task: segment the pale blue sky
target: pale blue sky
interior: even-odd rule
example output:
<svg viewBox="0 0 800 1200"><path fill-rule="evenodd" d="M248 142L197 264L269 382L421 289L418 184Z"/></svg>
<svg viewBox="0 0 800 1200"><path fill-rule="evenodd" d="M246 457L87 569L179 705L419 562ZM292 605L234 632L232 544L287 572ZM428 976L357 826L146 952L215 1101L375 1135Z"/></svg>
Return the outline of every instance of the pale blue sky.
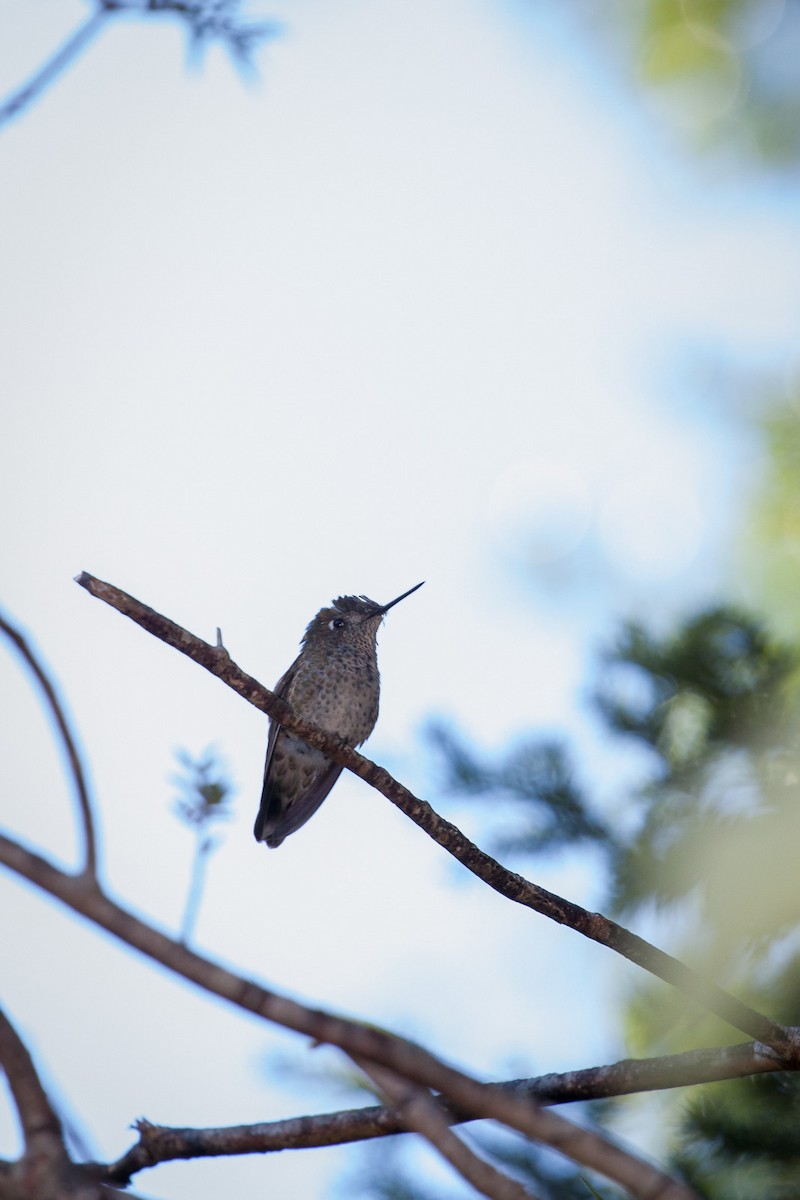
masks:
<svg viewBox="0 0 800 1200"><path fill-rule="evenodd" d="M285 20L285 35L261 53L261 83L244 88L220 52L188 74L178 28L120 22L25 116L0 135L3 388L12 427L3 444L4 604L31 632L64 689L92 769L109 880L122 900L175 929L182 908L192 845L169 811L173 747L223 747L240 790L224 848L213 861L198 931L199 945L284 990L405 1031L476 1071L578 1067L616 1055L612 995L635 977L593 947L457 879L445 856L359 781L344 777L315 820L272 855L251 840L266 738L265 720L218 684L78 589L71 579L82 568L112 581L206 638L221 624L233 658L269 685L290 663L307 620L334 595L361 591L385 601L425 577L427 586L391 614L381 635L382 718L367 751L437 803L416 736L426 716L444 713L488 746L529 728L583 730L587 651L622 612L660 616L710 594L724 576L731 524L758 468L758 447L723 395L706 394L692 362L780 371L798 347L798 218L777 187L682 161L614 78L567 5L508 6L475 2L308 2L262 9ZM148 970L3 877L0 904L10 919L3 997L103 1157L123 1151L135 1116L190 1126L267 1119L329 1105L268 1087L256 1064L266 1045L304 1053L297 1039L270 1033ZM4 824L58 859L73 861L73 820L57 757L27 684L4 652L2 687L15 735L4 756ZM140 1185L165 1200L252 1193L319 1195L347 1153L163 1167ZM12 1L0 19L0 83L13 87L86 11L69 0ZM536 879L581 901L598 900L590 864L536 864ZM604 763L608 804L626 765ZM31 953L32 938L46 940L46 959Z"/></svg>

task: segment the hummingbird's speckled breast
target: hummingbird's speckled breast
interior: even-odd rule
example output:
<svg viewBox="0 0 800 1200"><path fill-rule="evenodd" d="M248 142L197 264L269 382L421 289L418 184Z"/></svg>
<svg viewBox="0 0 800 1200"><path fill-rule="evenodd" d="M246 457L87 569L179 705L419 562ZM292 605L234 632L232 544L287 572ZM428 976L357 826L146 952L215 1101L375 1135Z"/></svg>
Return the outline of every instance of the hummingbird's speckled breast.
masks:
<svg viewBox="0 0 800 1200"><path fill-rule="evenodd" d="M379 673L375 657L358 654L339 653L334 656L301 661L285 698L299 715L342 737L353 745L359 745L368 738L377 721L379 708Z"/></svg>

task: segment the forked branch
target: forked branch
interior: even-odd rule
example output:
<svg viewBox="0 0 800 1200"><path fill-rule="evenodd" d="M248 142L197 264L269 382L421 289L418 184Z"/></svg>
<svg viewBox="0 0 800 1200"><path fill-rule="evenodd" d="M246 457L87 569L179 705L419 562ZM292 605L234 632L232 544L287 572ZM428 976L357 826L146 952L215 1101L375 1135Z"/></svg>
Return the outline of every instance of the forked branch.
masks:
<svg viewBox="0 0 800 1200"><path fill-rule="evenodd" d="M246 22L237 15L233 2L223 6L216 0L95 0L96 8L34 72L28 80L0 102L0 128L34 103L59 76L72 65L81 53L111 20L126 15L141 16L173 16L185 22L193 46L216 40L226 46L241 68L252 69L252 53L259 43L279 32L279 25L273 21Z"/></svg>
<svg viewBox="0 0 800 1200"><path fill-rule="evenodd" d="M336 1045L353 1059L370 1061L423 1088L437 1091L453 1107L473 1118L492 1118L556 1149L570 1159L614 1181L640 1200L657 1196L662 1200L686 1200L694 1194L664 1173L597 1134L537 1105L532 1099L493 1084L484 1084L445 1064L418 1045L368 1025L304 1005L237 974L172 939L109 899L93 881L61 871L47 860L0 834L0 862L145 956L240 1009L311 1038L314 1042Z"/></svg>

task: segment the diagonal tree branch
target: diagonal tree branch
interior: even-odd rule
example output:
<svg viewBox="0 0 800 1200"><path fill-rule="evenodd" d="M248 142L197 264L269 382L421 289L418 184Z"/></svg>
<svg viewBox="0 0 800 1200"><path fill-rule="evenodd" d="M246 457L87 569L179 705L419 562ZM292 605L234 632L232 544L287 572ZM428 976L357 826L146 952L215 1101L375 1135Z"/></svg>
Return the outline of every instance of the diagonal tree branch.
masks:
<svg viewBox="0 0 800 1200"><path fill-rule="evenodd" d="M596 1134L538 1106L533 1100L491 1084L483 1084L440 1061L419 1046L374 1027L308 1007L233 972L165 935L107 897L94 879L69 874L0 833L0 862L134 949L197 986L247 1012L307 1036L315 1042L336 1045L352 1058L367 1059L422 1087L438 1091L448 1103L474 1118L487 1117L500 1121L619 1184L640 1200L687 1200L695 1194L654 1167Z"/></svg>
<svg viewBox="0 0 800 1200"><path fill-rule="evenodd" d="M216 39L225 44L241 68L250 67L253 49L260 42L279 33L278 23L271 21L246 23L230 10L236 7L234 0L222 5L218 0L96 0L96 10L71 33L53 55L43 63L25 83L0 102L0 128L29 107L81 53L111 19L125 14L142 16L172 15L185 21L193 46Z"/></svg>
<svg viewBox="0 0 800 1200"><path fill-rule="evenodd" d="M86 779L86 773L65 713L64 707L49 676L20 631L0 612L0 629L16 647L43 692L52 716L58 728L62 743L68 760L75 793L84 841L84 872L95 879L97 872L97 857L95 825Z"/></svg>
<svg viewBox="0 0 800 1200"><path fill-rule="evenodd" d="M491 1200L539 1200L528 1189L472 1151L450 1128L450 1122L441 1107L428 1091L413 1086L393 1073L373 1064L356 1059L357 1064L374 1083L405 1129L421 1135L459 1175L477 1191Z"/></svg>
<svg viewBox="0 0 800 1200"><path fill-rule="evenodd" d="M388 773L347 745L344 741L297 717L286 703L240 669L226 653L202 640L116 587L83 572L75 580L89 592L211 672L248 701L308 743L373 786L470 871L503 896L572 929L613 950L701 1003L731 1026L772 1047L789 1066L800 1061L800 1041L796 1034L782 1027L665 952L600 913L592 913L504 868Z"/></svg>
<svg viewBox="0 0 800 1200"><path fill-rule="evenodd" d="M80 25L74 31L58 49L34 74L28 81L0 103L0 127L22 112L26 108L76 59L81 52L100 31L112 14L110 9L101 6Z"/></svg>
<svg viewBox="0 0 800 1200"><path fill-rule="evenodd" d="M0 1067L6 1076L19 1117L25 1148L19 1163L0 1162L0 1200L37 1200L46 1196L69 1200L137 1200L137 1194L129 1191L121 1192L113 1184L117 1181L103 1178L108 1172L94 1164L74 1164L68 1155L62 1123L50 1102L29 1052L7 1015L0 1008Z"/></svg>
<svg viewBox="0 0 800 1200"><path fill-rule="evenodd" d="M5 1073L19 1118L25 1144L26 1154L47 1152L50 1157L62 1162L67 1162L67 1155L61 1123L48 1098L27 1048L5 1012L0 1008L0 1065Z"/></svg>
<svg viewBox="0 0 800 1200"><path fill-rule="evenodd" d="M136 1124L139 1140L116 1162L107 1168L107 1179L123 1185L140 1169L176 1159L270 1152L338 1145L399 1134L405 1128L392 1109L377 1104L365 1107L254 1124L213 1128L175 1128L140 1121ZM604 1066L505 1082L497 1085L531 1096L544 1105L589 1101L656 1090L682 1087L786 1069L773 1051L757 1042L695 1051L644 1060L625 1060ZM471 1120L469 1116L444 1106L448 1120L455 1124Z"/></svg>

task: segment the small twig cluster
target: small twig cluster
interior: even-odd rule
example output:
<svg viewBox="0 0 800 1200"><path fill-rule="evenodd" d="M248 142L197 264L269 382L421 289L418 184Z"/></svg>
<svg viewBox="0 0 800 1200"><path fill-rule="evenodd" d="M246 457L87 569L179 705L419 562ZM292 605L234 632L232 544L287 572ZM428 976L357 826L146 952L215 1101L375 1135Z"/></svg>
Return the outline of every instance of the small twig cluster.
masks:
<svg viewBox="0 0 800 1200"><path fill-rule="evenodd" d="M220 844L211 831L216 822L230 818L230 786L214 753L210 750L196 760L185 750L178 750L176 755L184 773L173 778L179 789L179 795L172 806L178 818L192 830L195 836L195 848L181 931L181 940L185 942L192 936L198 915L206 866L210 855Z"/></svg>
<svg viewBox="0 0 800 1200"><path fill-rule="evenodd" d="M254 71L253 55L260 44L280 33L281 25L273 20L249 21L241 16L244 0L95 0L95 9L67 38L25 83L0 102L0 127L22 112L38 99L63 71L73 64L80 54L113 19L122 16L171 16L184 22L189 39L190 51L196 55L214 41L227 50L241 72Z"/></svg>

